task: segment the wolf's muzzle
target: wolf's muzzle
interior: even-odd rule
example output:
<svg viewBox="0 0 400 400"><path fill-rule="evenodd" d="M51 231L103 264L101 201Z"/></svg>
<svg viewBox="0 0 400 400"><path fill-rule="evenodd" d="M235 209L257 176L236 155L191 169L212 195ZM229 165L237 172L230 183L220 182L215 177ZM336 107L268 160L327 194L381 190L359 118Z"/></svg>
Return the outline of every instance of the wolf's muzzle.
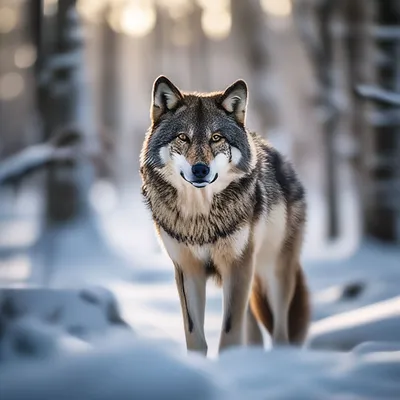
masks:
<svg viewBox="0 0 400 400"><path fill-rule="evenodd" d="M203 179L190 180L186 178L183 172L180 173L180 174L182 178L197 188L201 188L206 186L216 181L218 177L218 173L216 173L214 177L211 181ZM206 174L204 177L207 176Z"/></svg>
<svg viewBox="0 0 400 400"><path fill-rule="evenodd" d="M200 163L196 163L198 164L193 165L191 169L194 176L198 179L203 179L209 174L210 170L210 169L206 164Z"/></svg>

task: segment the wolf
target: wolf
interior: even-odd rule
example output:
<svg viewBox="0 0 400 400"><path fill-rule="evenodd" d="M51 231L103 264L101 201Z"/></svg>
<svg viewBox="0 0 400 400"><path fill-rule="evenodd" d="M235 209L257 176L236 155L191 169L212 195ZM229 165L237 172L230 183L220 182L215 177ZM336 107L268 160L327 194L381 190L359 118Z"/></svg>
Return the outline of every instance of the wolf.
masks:
<svg viewBox="0 0 400 400"><path fill-rule="evenodd" d="M306 218L305 192L291 164L261 136L248 130L245 123L248 98L247 84L242 80L237 80L224 91L211 93L183 92L164 76L159 76L153 85L150 115L151 125L146 134L140 156L140 171L142 182L142 195L151 212L156 232L175 268L175 277L182 310L187 350L207 354L207 344L204 332L204 323L207 279L213 276L223 288L223 319L219 344L219 352L232 346L248 345L263 346L263 337L259 323L271 334L273 345L301 345L306 336L310 317L309 295L306 280L300 264L300 255Z"/></svg>

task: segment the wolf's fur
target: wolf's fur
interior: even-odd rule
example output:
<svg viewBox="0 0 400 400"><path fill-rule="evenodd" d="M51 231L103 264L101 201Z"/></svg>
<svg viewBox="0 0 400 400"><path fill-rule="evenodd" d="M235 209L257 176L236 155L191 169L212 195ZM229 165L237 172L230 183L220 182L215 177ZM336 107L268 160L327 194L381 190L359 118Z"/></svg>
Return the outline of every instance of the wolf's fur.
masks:
<svg viewBox="0 0 400 400"><path fill-rule="evenodd" d="M262 345L262 338L257 319L270 331L274 344L301 343L305 337L309 321L309 305L307 288L299 260L306 214L304 190L292 167L279 153L257 134L249 132L245 126L245 114L247 103L247 87L244 81L237 81L223 92L204 94L180 92L166 77L160 77L154 82L151 113L152 123L145 139L141 155L142 192L151 211L157 232L175 267L176 281L181 303L188 349L207 353L207 346L204 334L205 292L206 281L209 276L216 277L223 287L224 311L220 342L220 349L245 343ZM191 167L198 163L208 166L203 172L210 171L200 180Z"/></svg>

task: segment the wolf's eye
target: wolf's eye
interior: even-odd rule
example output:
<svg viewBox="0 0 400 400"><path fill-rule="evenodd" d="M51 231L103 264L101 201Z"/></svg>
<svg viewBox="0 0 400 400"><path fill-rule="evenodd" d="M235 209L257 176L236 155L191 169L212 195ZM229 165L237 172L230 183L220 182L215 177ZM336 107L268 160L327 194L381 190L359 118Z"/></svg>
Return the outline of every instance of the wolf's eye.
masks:
<svg viewBox="0 0 400 400"><path fill-rule="evenodd" d="M222 138L223 137L219 134L213 134L211 138L212 143L213 142L217 142L221 140Z"/></svg>
<svg viewBox="0 0 400 400"><path fill-rule="evenodd" d="M178 137L181 141L186 142L190 141L189 140L189 138L184 134L179 134Z"/></svg>

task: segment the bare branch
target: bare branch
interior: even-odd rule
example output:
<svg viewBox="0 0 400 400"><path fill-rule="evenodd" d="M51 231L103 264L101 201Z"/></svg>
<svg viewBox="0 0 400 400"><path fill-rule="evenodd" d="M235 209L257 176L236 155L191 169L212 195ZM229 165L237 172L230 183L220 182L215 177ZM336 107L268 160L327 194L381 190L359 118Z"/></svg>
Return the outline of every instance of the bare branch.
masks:
<svg viewBox="0 0 400 400"><path fill-rule="evenodd" d="M383 89L379 87L368 85L357 85L356 88L356 93L361 96L365 98L386 103L395 106L400 106L400 93L393 92Z"/></svg>
<svg viewBox="0 0 400 400"><path fill-rule="evenodd" d="M75 145L81 140L79 133L75 130L68 130L54 136L46 143L31 146L8 158L0 162L0 184L20 179L42 167L57 163L72 163L76 158L78 153Z"/></svg>

